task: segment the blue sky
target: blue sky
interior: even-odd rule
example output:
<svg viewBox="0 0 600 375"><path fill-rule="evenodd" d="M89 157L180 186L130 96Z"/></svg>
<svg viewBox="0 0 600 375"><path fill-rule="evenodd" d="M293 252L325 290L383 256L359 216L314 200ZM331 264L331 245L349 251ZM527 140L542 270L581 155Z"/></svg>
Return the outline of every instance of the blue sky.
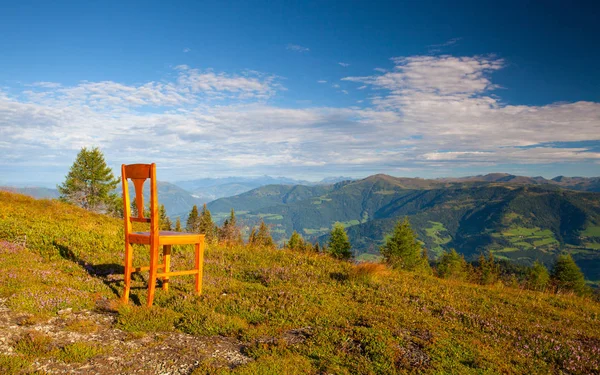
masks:
<svg viewBox="0 0 600 375"><path fill-rule="evenodd" d="M599 6L591 2L392 2L224 1L200 2L37 2L3 2L0 27L0 183L55 184L63 179L81 146L100 146L111 166L135 162L158 162L160 178L171 181L203 177L270 174L313 180L335 175L359 177L375 173L427 177L468 175L502 171L527 175L600 175L600 93Z"/></svg>

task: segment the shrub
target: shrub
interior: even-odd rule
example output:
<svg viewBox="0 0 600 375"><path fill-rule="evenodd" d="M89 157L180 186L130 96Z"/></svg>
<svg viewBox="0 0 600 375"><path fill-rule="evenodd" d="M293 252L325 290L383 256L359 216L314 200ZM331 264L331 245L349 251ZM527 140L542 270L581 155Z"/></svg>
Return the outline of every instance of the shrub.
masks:
<svg viewBox="0 0 600 375"><path fill-rule="evenodd" d="M351 279L359 282L370 283L374 282L378 282L382 279L390 275L390 271L388 269L385 265L380 263L375 263L365 262L354 266L351 270L349 275Z"/></svg>
<svg viewBox="0 0 600 375"><path fill-rule="evenodd" d="M585 279L583 274L572 258L570 254L565 254L558 257L554 266L552 276L552 280L556 288L556 293L565 292L573 292L578 295L582 296L591 293L585 283Z"/></svg>
<svg viewBox="0 0 600 375"><path fill-rule="evenodd" d="M463 281L466 281L468 277L467 264L463 256L458 254L455 249L450 249L442 254L440 258L437 266L437 270L438 276L447 279L451 279Z"/></svg>
<svg viewBox="0 0 600 375"><path fill-rule="evenodd" d="M92 343L82 342L77 342L64 346L58 353L57 357L64 362L71 363L78 363L85 362L91 358L95 357L103 352L102 348L97 345Z"/></svg>
<svg viewBox="0 0 600 375"><path fill-rule="evenodd" d="M117 321L117 326L125 331L134 332L149 332L172 331L174 328L175 322L180 318L180 314L172 310L154 306L150 308L144 307L122 306L119 310L119 315Z"/></svg>
<svg viewBox="0 0 600 375"><path fill-rule="evenodd" d="M546 289L550 278L548 271L543 264L536 260L533 265L529 270L527 276L527 288L534 290L542 291Z"/></svg>
<svg viewBox="0 0 600 375"><path fill-rule="evenodd" d="M422 270L429 270L429 264L424 254L423 250L414 233L407 218L396 223L394 230L385 240L384 244L379 250L388 264L395 268L411 271Z"/></svg>
<svg viewBox="0 0 600 375"><path fill-rule="evenodd" d="M333 257L339 259L348 259L352 257L351 249L351 245L344 227L340 222L335 223L330 234L330 238L328 244L328 253Z"/></svg>

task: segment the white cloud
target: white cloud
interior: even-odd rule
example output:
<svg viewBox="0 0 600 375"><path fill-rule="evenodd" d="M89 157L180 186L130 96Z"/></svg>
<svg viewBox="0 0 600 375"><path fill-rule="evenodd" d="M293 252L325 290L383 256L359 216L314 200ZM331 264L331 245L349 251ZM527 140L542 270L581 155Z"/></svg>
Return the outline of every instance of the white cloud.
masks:
<svg viewBox="0 0 600 375"><path fill-rule="evenodd" d="M339 65L343 67L347 67L351 65L349 63L339 62L338 63Z"/></svg>
<svg viewBox="0 0 600 375"><path fill-rule="evenodd" d="M321 84L327 83L327 81L325 80L318 80L317 82Z"/></svg>
<svg viewBox="0 0 600 375"><path fill-rule="evenodd" d="M347 95L348 93L348 91L346 90L340 90L340 92Z"/></svg>
<svg viewBox="0 0 600 375"><path fill-rule="evenodd" d="M189 48L184 48L183 51L185 53L187 53L191 51L191 49Z"/></svg>
<svg viewBox="0 0 600 375"><path fill-rule="evenodd" d="M60 83L52 82L47 82L43 81L41 82L35 82L28 86L30 86L44 88L57 88L61 86L61 84Z"/></svg>
<svg viewBox="0 0 600 375"><path fill-rule="evenodd" d="M430 47L437 48L442 47L446 47L454 45L458 43L458 42L463 39L460 37L456 37L458 38L452 38L443 43L439 44L434 44L427 46Z"/></svg>
<svg viewBox="0 0 600 375"><path fill-rule="evenodd" d="M388 71L387 69L376 67L378 68L376 68L372 69L378 72L383 73L389 72Z"/></svg>
<svg viewBox="0 0 600 375"><path fill-rule="evenodd" d="M364 77L347 77L342 80L366 84L385 91L383 95L371 98L377 111L390 111L398 114L398 120L389 122L390 127L401 126L405 134L419 135L418 144L424 149L443 148L453 150L445 153L425 152L417 157L427 160L456 160L509 162L513 163L524 162L538 163L562 161L593 160L598 157L597 153L560 148L524 149L519 147L554 141L565 142L598 139L600 132L600 104L588 102L562 103L539 106L521 106L503 105L498 99L487 94L499 86L492 83L490 75L504 66L504 60L490 56L458 57L448 56L416 56L405 58L394 58L395 66L394 71L380 75Z"/></svg>
<svg viewBox="0 0 600 375"><path fill-rule="evenodd" d="M371 87L377 95L371 96L360 106L344 108L320 107L313 104L306 108L292 108L268 104L283 89L276 76L249 71L235 74L177 66L174 79L130 84L109 81L80 83L73 86L32 85L13 95L0 91L0 168L21 168L24 172L32 165L53 165L60 169L62 179L80 146L101 146L111 165L151 160L166 168L161 171L165 179L180 179L204 175L273 174L304 175L309 171L368 173L402 170L432 171L436 168L479 165L492 166L499 163L529 164L562 162L593 163L600 161L600 153L580 146L549 147L548 142L572 142L597 139L600 132L600 104L592 102L558 103L540 106L506 105L490 94L496 87L491 75L505 65L501 59L491 56L453 57L414 56L394 59L394 70L364 77L345 77L345 81Z"/></svg>
<svg viewBox="0 0 600 375"><path fill-rule="evenodd" d="M359 90L363 90L367 88L367 87L368 86L364 85L357 88Z"/></svg>
<svg viewBox="0 0 600 375"><path fill-rule="evenodd" d="M288 44L286 47L287 50L290 50L296 52L302 53L309 52L310 50L309 48L294 44Z"/></svg>

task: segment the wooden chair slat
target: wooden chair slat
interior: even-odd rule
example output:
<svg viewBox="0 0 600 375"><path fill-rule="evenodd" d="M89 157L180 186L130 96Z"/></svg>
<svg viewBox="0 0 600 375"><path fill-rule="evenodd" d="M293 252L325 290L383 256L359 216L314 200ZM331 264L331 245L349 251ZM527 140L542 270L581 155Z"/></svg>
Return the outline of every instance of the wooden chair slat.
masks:
<svg viewBox="0 0 600 375"><path fill-rule="evenodd" d="M129 221L133 222L150 223L151 221L152 220L148 218L130 217Z"/></svg>
<svg viewBox="0 0 600 375"><path fill-rule="evenodd" d="M131 164L125 166L125 171L127 178L132 179L146 179L151 177L151 164Z"/></svg>

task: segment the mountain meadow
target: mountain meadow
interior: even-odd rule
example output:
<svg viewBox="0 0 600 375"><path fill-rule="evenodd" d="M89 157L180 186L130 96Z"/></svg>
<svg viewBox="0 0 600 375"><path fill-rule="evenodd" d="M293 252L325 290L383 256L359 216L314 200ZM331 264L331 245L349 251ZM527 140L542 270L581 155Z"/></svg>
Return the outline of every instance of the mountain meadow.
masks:
<svg viewBox="0 0 600 375"><path fill-rule="evenodd" d="M255 246L212 243L206 248L203 295L194 296L192 276L173 277L169 293L158 289L153 308L140 307L146 297L146 273L135 275L129 305L119 303L123 285L123 221L56 201L40 200L9 192L0 192L0 374L119 373L157 374L377 374L422 373L434 374L553 373L587 374L600 372L600 304L589 297L527 290L500 282L485 286L389 268L380 263L357 263L335 259L325 254ZM435 209L448 214L432 223L439 239L470 244L469 236L479 239L480 222L504 224L506 229L489 234L490 242L509 245L515 236L528 243L538 241L530 236L540 236L587 250L595 237L597 198L594 194L542 189L495 186L473 188L470 200L459 188L443 194L435 189L400 188L378 176L377 181L366 180L358 183L371 183L371 204L355 211L348 197L361 197L366 193L352 182L334 186L328 191L295 188L293 202L262 208L263 212L281 212L274 209L310 207L317 212L334 205L348 208L347 215L365 212L366 221L381 221L387 213L413 216L406 205L423 208L422 221L427 223ZM583 213L587 221L553 222L538 206ZM187 269L193 261L193 249L182 246L174 248L173 269ZM134 266L148 263L148 248L135 247ZM451 236L457 229L448 223L462 213L459 227L473 229L457 238ZM589 236L572 237L574 230L589 231ZM496 209L497 215L480 203L485 199ZM531 204L518 210L521 199ZM483 206L465 217L465 212ZM525 212L535 209L535 217Z"/></svg>

